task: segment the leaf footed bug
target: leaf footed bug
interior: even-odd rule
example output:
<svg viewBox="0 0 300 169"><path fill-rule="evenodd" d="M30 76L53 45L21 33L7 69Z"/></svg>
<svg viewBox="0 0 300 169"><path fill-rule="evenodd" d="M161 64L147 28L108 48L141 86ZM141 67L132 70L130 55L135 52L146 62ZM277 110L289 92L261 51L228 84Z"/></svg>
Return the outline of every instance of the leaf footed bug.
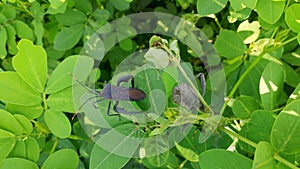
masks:
<svg viewBox="0 0 300 169"><path fill-rule="evenodd" d="M119 103L119 101L137 101L142 100L146 98L146 93L140 89L134 87L134 77L131 75L127 75L119 78L116 86L112 85L108 83L105 83L105 85L101 92L99 92L95 90L91 90L76 79L77 83L79 84L86 89L91 93L95 95L96 96L91 97L85 101L81 104L78 110L74 115L73 117L76 116L83 106L88 103L91 99L100 98L93 103L94 107L96 107L96 104L108 98L109 102L107 111L107 115L112 116L116 115L120 116L120 114L131 114L142 113L140 112L127 112L125 109L118 107ZM131 87L123 87L119 85L123 82L128 82L131 78ZM110 114L111 103L112 101L116 101L113 107L113 110L118 114Z"/></svg>

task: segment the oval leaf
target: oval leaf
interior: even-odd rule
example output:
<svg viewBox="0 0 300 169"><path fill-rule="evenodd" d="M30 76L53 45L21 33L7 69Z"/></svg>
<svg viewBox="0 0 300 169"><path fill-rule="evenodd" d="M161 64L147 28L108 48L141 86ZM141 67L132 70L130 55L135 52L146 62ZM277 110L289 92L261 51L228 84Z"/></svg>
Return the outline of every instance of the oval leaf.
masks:
<svg viewBox="0 0 300 169"><path fill-rule="evenodd" d="M64 12L66 13L56 15L55 17L58 22L64 24L62 25L70 26L76 24L83 23L85 22L87 18L85 14L82 12L78 10L70 9L68 9ZM90 2L86 2L84 3L88 3Z"/></svg>
<svg viewBox="0 0 300 169"><path fill-rule="evenodd" d="M228 151L221 149L213 149L204 152L200 154L199 159L199 164L201 168L202 169L210 169L214 168L229 169L237 168L250 169L252 168L252 160L249 159L237 153Z"/></svg>
<svg viewBox="0 0 300 169"><path fill-rule="evenodd" d="M63 149L54 153L47 158L42 167L44 169L54 169L52 168L59 169L75 169L77 166L79 162L79 159L77 153L70 149Z"/></svg>
<svg viewBox="0 0 300 169"><path fill-rule="evenodd" d="M30 120L24 116L22 115L16 114L12 116L18 121L18 122L22 128L24 130L21 132L28 134L28 135L32 132L33 128L32 124Z"/></svg>
<svg viewBox="0 0 300 169"><path fill-rule="evenodd" d="M95 144L93 149L91 153L90 162L90 168L96 169L109 168L122 168L130 159L130 157L127 157L119 156L111 152L109 152L105 150L96 144Z"/></svg>
<svg viewBox="0 0 300 169"><path fill-rule="evenodd" d="M28 40L34 41L35 37L34 39L34 34L32 30L27 24L20 20L14 20L13 23L13 27L14 27L19 38L30 39Z"/></svg>
<svg viewBox="0 0 300 169"><path fill-rule="evenodd" d="M237 34L236 32L229 30L221 30L220 34L217 37L217 39L214 45L215 48L218 53L223 56L227 58L232 58L243 55L246 49L246 47L242 40Z"/></svg>
<svg viewBox="0 0 300 169"><path fill-rule="evenodd" d="M254 98L247 96L241 96L236 98L233 104L232 110L235 116L242 119L246 119L250 117L251 113L259 108L259 104Z"/></svg>
<svg viewBox="0 0 300 169"><path fill-rule="evenodd" d="M15 57L13 57L13 61L12 61L14 68L21 78L28 83L28 84L41 93L44 91L44 87L46 82L47 74L47 56L45 50L40 46L36 46L30 41L26 39L22 39L18 44L17 47L19 51Z"/></svg>
<svg viewBox="0 0 300 169"><path fill-rule="evenodd" d="M261 0L257 1L256 9L258 14L262 19L268 23L273 24L280 19L281 16L283 12L285 5L285 0Z"/></svg>
<svg viewBox="0 0 300 169"><path fill-rule="evenodd" d="M300 143L299 145L300 139L300 100L295 100L288 104L280 113L277 117L273 126L272 131L271 138L271 142L273 146L278 152L291 153L296 153L300 152Z"/></svg>
<svg viewBox="0 0 300 169"><path fill-rule="evenodd" d="M42 99L39 92L35 91L15 72L10 72L6 71L8 72L0 72L0 99L4 102L10 103L18 105L31 106L36 105L41 103Z"/></svg>
<svg viewBox="0 0 300 169"><path fill-rule="evenodd" d="M177 149L181 154L184 158L192 162L197 162L199 161L199 157L193 150L183 147L176 143L175 145Z"/></svg>
<svg viewBox="0 0 300 169"><path fill-rule="evenodd" d="M21 134L25 134L23 129L19 122L15 119L13 115L12 115L8 112L4 110L1 110L0 108L0 129L6 130L18 135Z"/></svg>
<svg viewBox="0 0 300 169"><path fill-rule="evenodd" d="M0 25L0 40L1 38L0 45L0 59L4 59L5 58L7 54L6 46L7 38L8 40L7 32L4 26Z"/></svg>
<svg viewBox="0 0 300 169"><path fill-rule="evenodd" d="M29 169L39 169L38 165L35 163L29 160L24 159L20 158L9 158L2 161L2 163L0 165L0 169L11 169L15 168L16 169L16 168Z"/></svg>
<svg viewBox="0 0 300 169"><path fill-rule="evenodd" d="M12 104L7 103L9 104L6 104L5 110L6 110L13 114L20 114L26 117L31 120L36 118L40 116L41 115L43 111L43 107L40 104L35 106L24 106Z"/></svg>
<svg viewBox="0 0 300 169"><path fill-rule="evenodd" d="M267 110L271 110L276 107L282 91L283 90L284 76L284 69L280 65L276 63L270 62L266 67L264 70L260 79L259 89L263 107Z"/></svg>
<svg viewBox="0 0 300 169"><path fill-rule="evenodd" d="M224 8L227 3L228 0L216 0L212 1L202 0L198 0L197 3L197 10L199 15L205 15L214 14L218 12Z"/></svg>
<svg viewBox="0 0 300 169"><path fill-rule="evenodd" d="M73 88L71 87L69 87L65 89L55 93L51 94L47 99L47 105L52 108L51 109L59 111L68 112L75 112L75 110L73 102L73 94L72 96Z"/></svg>
<svg viewBox="0 0 300 169"><path fill-rule="evenodd" d="M83 33L84 27L84 25L82 24L76 24L78 25L73 25L68 28L63 29L63 30L56 35L54 42L54 48L58 50L68 50L72 48L77 44L81 37Z"/></svg>
<svg viewBox="0 0 300 169"><path fill-rule="evenodd" d="M271 169L276 168L276 162L274 158L274 151L272 145L268 142L263 141L259 142L256 148L253 164L253 169Z"/></svg>
<svg viewBox="0 0 300 169"><path fill-rule="evenodd" d="M72 55L74 56L70 56L58 65L52 73L48 81L47 87L46 89L46 93L50 94L51 93L57 92L68 87L72 85L73 78L75 78L80 81L81 81L87 78L91 71L94 63L94 61L91 57L76 55ZM72 76L76 76L77 77L72 77Z"/></svg>
<svg viewBox="0 0 300 169"><path fill-rule="evenodd" d="M0 161L4 160L9 154L12 150L15 145L16 141L15 137L16 137L15 135L5 130L0 129L0 151L1 149L0 154Z"/></svg>
<svg viewBox="0 0 300 169"><path fill-rule="evenodd" d="M45 114L44 119L46 123L49 128L53 133L55 135L58 137L62 138L66 138L66 137L70 136L71 132L71 125L68 119L65 114L59 111L55 111L55 110L50 109L45 112Z"/></svg>
<svg viewBox="0 0 300 169"><path fill-rule="evenodd" d="M300 24L299 26L300 15L299 10L300 12L300 4L292 4L291 7L290 5L286 11L285 16L285 20L290 29L295 32L300 32Z"/></svg>

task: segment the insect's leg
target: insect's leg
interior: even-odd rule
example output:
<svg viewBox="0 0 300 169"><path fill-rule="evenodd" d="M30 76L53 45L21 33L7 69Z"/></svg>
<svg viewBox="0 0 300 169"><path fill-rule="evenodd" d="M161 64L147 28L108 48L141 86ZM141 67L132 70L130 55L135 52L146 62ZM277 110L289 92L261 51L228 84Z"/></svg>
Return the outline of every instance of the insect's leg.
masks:
<svg viewBox="0 0 300 169"><path fill-rule="evenodd" d="M93 90L89 88L83 84L76 78L71 74L70 74L72 77L74 81L75 81L81 86L87 90L91 93L97 95L98 95L100 94L101 93L95 90Z"/></svg>
<svg viewBox="0 0 300 169"><path fill-rule="evenodd" d="M72 118L72 121L75 117L79 112L85 104L86 104L91 100L98 97L99 96L96 96L92 97L86 100L82 103L78 109L74 114Z"/></svg>
<svg viewBox="0 0 300 169"><path fill-rule="evenodd" d="M119 78L117 82L117 86L121 86L119 85L123 82L128 82L131 78L133 80L133 76L131 75L125 75L127 76L123 76ZM133 82L132 80L132 85L133 83Z"/></svg>
<svg viewBox="0 0 300 169"><path fill-rule="evenodd" d="M116 114L110 114L110 111L112 99L111 101L110 99L107 111L107 115L110 116L114 116L118 115L119 117L119 121L120 119L120 115L117 111ZM115 104L118 104L118 102L117 100ZM115 107L115 106L114 105L114 107Z"/></svg>
<svg viewBox="0 0 300 169"><path fill-rule="evenodd" d="M196 75L196 78L199 78L200 76L200 80L202 89L202 96L204 97L206 90L206 84L205 77L203 73L200 73Z"/></svg>
<svg viewBox="0 0 300 169"><path fill-rule="evenodd" d="M98 108L98 107L97 103L102 101L106 99L107 98L102 98L98 100L96 100L93 104L94 108ZM98 96L97 95L97 97L98 97Z"/></svg>
<svg viewBox="0 0 300 169"><path fill-rule="evenodd" d="M131 111L133 112L128 112L123 108L119 108L118 106L119 102L117 101L113 108L114 111L120 114L134 114L143 113L139 111L140 112L135 112Z"/></svg>

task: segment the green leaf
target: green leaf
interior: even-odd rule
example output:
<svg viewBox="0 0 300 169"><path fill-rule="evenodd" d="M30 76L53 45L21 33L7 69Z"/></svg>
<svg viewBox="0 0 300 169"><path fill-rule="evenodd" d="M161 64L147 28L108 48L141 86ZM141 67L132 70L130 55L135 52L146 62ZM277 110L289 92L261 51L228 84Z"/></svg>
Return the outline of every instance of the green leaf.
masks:
<svg viewBox="0 0 300 169"><path fill-rule="evenodd" d="M8 40L7 32L4 26L0 25L0 40L1 38L0 45L0 59L4 59L5 58L7 54L6 46L7 38Z"/></svg>
<svg viewBox="0 0 300 169"><path fill-rule="evenodd" d="M291 95L290 95L288 100L287 103L288 104L295 100L300 99L300 82L296 87Z"/></svg>
<svg viewBox="0 0 300 169"><path fill-rule="evenodd" d="M18 52L16 41L16 32L15 28L11 25L10 24L6 24L5 26L7 33L8 37L7 42L6 46L7 44L8 52L9 54L14 55Z"/></svg>
<svg viewBox="0 0 300 169"><path fill-rule="evenodd" d="M148 162L153 166L157 168L164 168L164 167L167 163L169 156L170 152L169 149L170 149L168 140L162 135L156 135L156 136L148 138L145 138L141 147L139 151L141 156L141 154L143 154Z"/></svg>
<svg viewBox="0 0 300 169"><path fill-rule="evenodd" d="M169 60L169 56L167 52L165 50L161 49L154 48L150 48L144 56L146 61L147 61L153 64L156 68L160 69L164 69L168 66L170 61Z"/></svg>
<svg viewBox="0 0 300 169"><path fill-rule="evenodd" d="M35 163L29 160L24 159L20 158L10 158L3 160L1 164L0 165L0 169L10 169L14 168L31 169L39 169L38 165Z"/></svg>
<svg viewBox="0 0 300 169"><path fill-rule="evenodd" d="M34 106L25 106L12 104L8 103L5 108L8 111L13 114L20 114L26 117L31 120L37 118L41 115L43 111L43 107L39 104Z"/></svg>
<svg viewBox="0 0 300 169"><path fill-rule="evenodd" d="M249 121L244 125L239 133L242 136L257 143L261 141L270 141L270 138L272 127L274 123L275 119L272 112L264 110L258 110L254 112L253 112ZM247 144L241 141L237 142L241 148L246 151L249 152L253 153L254 152L254 148Z"/></svg>
<svg viewBox="0 0 300 169"><path fill-rule="evenodd" d="M76 0L75 4L75 8L85 13L85 14L89 14L92 13L93 9L92 5L90 1L82 0Z"/></svg>
<svg viewBox="0 0 300 169"><path fill-rule="evenodd" d="M1 13L0 14L0 24L2 24L6 22L8 21L6 20L8 20L6 16Z"/></svg>
<svg viewBox="0 0 300 169"><path fill-rule="evenodd" d="M126 165L126 164L130 159L130 157L127 157L119 156L111 152L109 152L105 150L96 144L95 144L93 149L91 153L90 162L90 168L96 169L109 168L121 168Z"/></svg>
<svg viewBox="0 0 300 169"><path fill-rule="evenodd" d="M15 70L19 74L21 78L25 81L32 87L36 90L41 93L44 91L45 83L46 85L47 71L47 56L45 51L42 47L33 45L34 44L30 41L25 39L22 39L18 44L18 46L17 46L19 50L16 56L14 57L12 62Z"/></svg>
<svg viewBox="0 0 300 169"><path fill-rule="evenodd" d="M293 87L296 87L300 82L300 75L289 65L284 62L283 63L283 64L285 68L285 74L286 76L285 83Z"/></svg>
<svg viewBox="0 0 300 169"><path fill-rule="evenodd" d="M259 142L256 148L253 164L253 168L256 169L275 169L276 167L276 162L274 158L274 151L272 145L268 142L262 141L260 142Z"/></svg>
<svg viewBox="0 0 300 169"><path fill-rule="evenodd" d="M32 161L37 162L39 158L40 154L40 148L38 142L32 137L28 137L28 138L23 141L25 141L26 149L26 158Z"/></svg>
<svg viewBox="0 0 300 169"><path fill-rule="evenodd" d="M4 110L1 110L0 108L0 129L3 129L11 132L18 135L23 134L25 134L24 130L21 125L15 117L8 112Z"/></svg>
<svg viewBox="0 0 300 169"><path fill-rule="evenodd" d="M273 24L277 22L280 18L284 10L285 4L285 0L259 0L258 2L257 0L256 10L259 16L260 17L265 21L268 23Z"/></svg>
<svg viewBox="0 0 300 169"><path fill-rule="evenodd" d="M213 149L204 152L200 154L199 159L199 164L201 168L202 169L211 169L216 168L227 169L240 168L247 169L251 169L252 165L252 160L251 160L240 154L233 152L228 151L221 149Z"/></svg>
<svg viewBox="0 0 300 169"><path fill-rule="evenodd" d="M16 137L15 135L10 132L9 132L5 130L0 129L0 150L1 148L0 155L0 162L6 158L12 150L15 145L16 141L15 137Z"/></svg>
<svg viewBox="0 0 300 169"><path fill-rule="evenodd" d="M36 44L39 46L43 46L43 40L44 30L43 23L42 21L38 19L34 19L32 22L32 24L34 28L34 34L36 37Z"/></svg>
<svg viewBox="0 0 300 169"><path fill-rule="evenodd" d="M100 156L103 161L102 162L98 164L102 168L108 168L106 167L105 167L109 161L114 160L115 156L111 155L113 154L124 157L131 158L137 150L144 136L144 133L140 132L136 126L132 123L128 123L126 124L122 124L110 130L104 134L98 139L96 143L97 145L103 147L106 151L110 151L104 156ZM120 168L122 167L118 167L116 168Z"/></svg>
<svg viewBox="0 0 300 169"><path fill-rule="evenodd" d="M157 70L155 69L150 68L141 71L137 74L135 76L135 85L139 86L139 89L143 90L147 95L147 97L143 100L139 101L137 104L145 111L151 112L156 114L157 115L162 114L164 111L166 107L166 91L163 80L162 80L161 76Z"/></svg>
<svg viewBox="0 0 300 169"><path fill-rule="evenodd" d="M87 19L86 15L82 12L77 10L72 9L68 9L64 12L66 13L55 15L55 16L58 22L62 24L67 26L71 26L77 24L83 24ZM85 3L90 3L88 2L87 2Z"/></svg>
<svg viewBox="0 0 300 169"><path fill-rule="evenodd" d="M110 2L116 9L120 11L127 10L130 6L130 2L126 0L119 0L117 1L113 0L109 0L109 4Z"/></svg>
<svg viewBox="0 0 300 169"><path fill-rule="evenodd" d="M110 12L106 9L96 9L92 14L93 17L97 20L108 20L110 16Z"/></svg>
<svg viewBox="0 0 300 169"><path fill-rule="evenodd" d="M271 138L271 142L273 146L277 152L290 153L296 153L300 152L300 144L298 144L300 141L300 100L294 100L285 107L280 113L277 117L273 127L272 130Z"/></svg>
<svg viewBox="0 0 300 169"><path fill-rule="evenodd" d="M74 47L79 41L82 36L84 28L84 25L82 24L77 24L64 29L56 35L54 42L54 48L58 50L68 50Z"/></svg>
<svg viewBox="0 0 300 169"><path fill-rule="evenodd" d="M230 2L230 6L236 11L240 10L246 7L244 5L242 1L243 0L229 0Z"/></svg>
<svg viewBox="0 0 300 169"><path fill-rule="evenodd" d="M227 0L216 0L212 1L202 0L197 0L197 10L199 15L203 15L203 16L205 15L214 14L220 11L224 8L227 3Z"/></svg>
<svg viewBox="0 0 300 169"><path fill-rule="evenodd" d="M9 155L9 158L16 157L20 158L24 158L35 162L38 160L40 154L40 150L39 146L37 142L34 138L30 137L29 137L24 140L18 140L16 143L16 144L13 149Z"/></svg>
<svg viewBox="0 0 300 169"><path fill-rule="evenodd" d="M244 5L247 6L247 7L252 9L255 8L256 5L258 0L242 0Z"/></svg>
<svg viewBox="0 0 300 169"><path fill-rule="evenodd" d="M260 107L258 101L253 98L248 96L244 96L242 95L238 97L237 97L233 103L233 105L232 110L235 116L242 119L246 119L249 118L253 111L257 110Z"/></svg>
<svg viewBox="0 0 300 169"><path fill-rule="evenodd" d="M12 20L16 18L16 14L17 12L16 8L12 5L5 5L1 10L1 15L2 13L5 17L6 16L7 19L12 19Z"/></svg>
<svg viewBox="0 0 300 169"><path fill-rule="evenodd" d="M71 132L71 126L70 122L64 113L62 113L62 112L50 109L49 109L45 112L44 119L47 125L53 134L57 136L58 137L62 138L66 138L66 137L70 136Z"/></svg>
<svg viewBox="0 0 300 169"><path fill-rule="evenodd" d="M20 20L14 20L13 23L13 27L14 27L19 38L22 38L27 39L33 41L34 41L35 38L34 35L33 31L27 24Z"/></svg>
<svg viewBox="0 0 300 169"><path fill-rule="evenodd" d="M16 114L12 116L18 121L18 122L21 126L23 131L21 132L23 133L27 133L25 134L30 135L33 129L33 128L32 124L30 120L24 116L22 115Z"/></svg>
<svg viewBox="0 0 300 169"><path fill-rule="evenodd" d="M50 4L50 5L46 13L51 14L53 14L64 13L67 7L67 3L68 5L67 1L55 0L49 0Z"/></svg>
<svg viewBox="0 0 300 169"><path fill-rule="evenodd" d="M300 9L300 4L293 4L287 8L285 15L285 19L286 23L291 30L295 32L300 32L300 27L299 23L300 17L300 13L298 12Z"/></svg>
<svg viewBox="0 0 300 169"><path fill-rule="evenodd" d="M290 53L288 53L284 55L283 55L282 59L288 63L293 66L300 66L300 48L299 48L294 51Z"/></svg>
<svg viewBox="0 0 300 169"><path fill-rule="evenodd" d="M75 169L77 166L79 162L79 160L78 156L76 152L70 149L63 149L54 153L47 158L42 167L44 169Z"/></svg>
<svg viewBox="0 0 300 169"><path fill-rule="evenodd" d="M271 110L276 107L282 91L283 90L284 76L284 70L281 65L280 65L276 63L270 62L266 67L264 70L260 79L259 89L261 97L263 107L267 110Z"/></svg>
<svg viewBox="0 0 300 169"><path fill-rule="evenodd" d="M252 11L250 8L244 8L240 10L236 11L232 8L230 6L229 10L230 16L228 16L228 21L231 23L233 23L237 21L237 20L240 21L247 20L245 19L249 18L250 15Z"/></svg>
<svg viewBox="0 0 300 169"><path fill-rule="evenodd" d="M31 87L27 85L25 81L23 81L19 75L15 72L0 72L0 100L4 101L5 102L20 105L29 106L36 105L41 103L42 99L39 92L34 91Z"/></svg>
<svg viewBox="0 0 300 169"><path fill-rule="evenodd" d="M243 43L242 39L238 36L236 32L229 30L221 30L220 34L217 37L217 39L214 45L215 48L218 53L223 56L227 58L232 58L237 57L243 55L246 50L246 46Z"/></svg>
<svg viewBox="0 0 300 169"><path fill-rule="evenodd" d="M198 162L199 160L199 156L192 150L191 149L180 146L177 142L175 145L177 149L184 158L189 161L194 162Z"/></svg>
<svg viewBox="0 0 300 169"><path fill-rule="evenodd" d="M90 73L92 68L94 64L94 60L90 57L78 55L72 55L74 56L70 56L61 62L55 69L52 73L48 81L46 89L46 93L50 94L53 93L57 92L71 86L72 84L73 78L75 78L79 81L82 81L86 79Z"/></svg>
<svg viewBox="0 0 300 169"><path fill-rule="evenodd" d="M280 26L284 21L284 16L282 15L279 20L278 20L274 23L272 24L265 21L259 16L258 18L259 24L260 22L261 27L267 30L270 30L275 29L275 28Z"/></svg>
<svg viewBox="0 0 300 169"><path fill-rule="evenodd" d="M75 112L75 108L73 102L73 97L72 93L73 91L73 87L69 87L62 90L61 91L51 94L47 99L47 105L52 109L57 111L68 112Z"/></svg>

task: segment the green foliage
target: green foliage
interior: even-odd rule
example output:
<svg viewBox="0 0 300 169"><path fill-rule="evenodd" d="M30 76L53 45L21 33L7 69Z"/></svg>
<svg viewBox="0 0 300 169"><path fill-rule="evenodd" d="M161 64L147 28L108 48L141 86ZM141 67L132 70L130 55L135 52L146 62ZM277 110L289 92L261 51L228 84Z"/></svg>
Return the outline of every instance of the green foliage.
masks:
<svg viewBox="0 0 300 169"><path fill-rule="evenodd" d="M45 169L60 168L64 169L87 168L162 168L199 168L203 169L220 168L224 169L239 168L248 169L253 168L282 169L299 167L300 139L300 46L300 5L298 1L288 0L171 0L164 1L152 0L139 1L135 0L58 0L40 1L0 0L0 169L22 168L27 169L41 168ZM105 80L115 86L119 77L129 74L134 75L134 86L146 93L146 98L139 101L120 101L118 107L120 111L133 112L119 116L107 116L108 100L97 103L93 103L100 98L89 99L95 96L89 88L94 86L97 92L102 92ZM148 25L141 21L152 14L148 13L140 20L135 20L128 15L147 11L167 13L184 18L177 25L176 18L156 13L157 20ZM175 101L173 89L183 84L188 84L188 89L194 93ZM202 96L201 82L193 77L200 72L206 74L206 94ZM114 95L113 101L122 91L111 91L104 96ZM121 83L121 87L131 87L130 81ZM114 102L109 113L115 114ZM169 37L170 31L174 33L173 37ZM78 119L72 117L77 112ZM201 28L202 32L197 32L197 28ZM220 92L226 88L227 93ZM227 78L223 82L223 74ZM86 104L80 107L87 100Z"/></svg>

